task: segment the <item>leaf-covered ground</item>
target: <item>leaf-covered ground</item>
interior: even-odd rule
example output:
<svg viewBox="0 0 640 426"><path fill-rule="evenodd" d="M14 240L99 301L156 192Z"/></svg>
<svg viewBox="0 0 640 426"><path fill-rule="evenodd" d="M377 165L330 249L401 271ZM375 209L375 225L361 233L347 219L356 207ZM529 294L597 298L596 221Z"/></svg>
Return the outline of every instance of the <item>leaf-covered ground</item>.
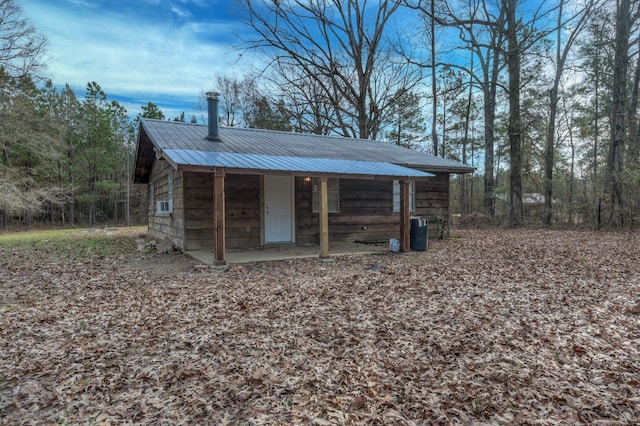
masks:
<svg viewBox="0 0 640 426"><path fill-rule="evenodd" d="M136 252L132 238L120 239L121 254L68 256L62 251L0 247L0 424L419 424L640 424L640 238L639 234L494 230L455 232L464 239L430 242L429 252L339 257L330 262L314 259L234 266L227 270L193 271L194 262L185 256Z"/></svg>

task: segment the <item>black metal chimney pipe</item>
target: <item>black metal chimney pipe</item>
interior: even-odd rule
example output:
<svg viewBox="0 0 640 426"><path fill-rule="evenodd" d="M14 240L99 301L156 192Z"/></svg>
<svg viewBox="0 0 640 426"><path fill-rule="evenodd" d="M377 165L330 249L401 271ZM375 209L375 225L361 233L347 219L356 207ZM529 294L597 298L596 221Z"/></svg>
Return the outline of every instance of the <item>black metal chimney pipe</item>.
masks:
<svg viewBox="0 0 640 426"><path fill-rule="evenodd" d="M208 134L205 139L209 141L218 142L222 142L219 136L219 124L218 122L219 118L218 114L219 104L219 93L215 92L207 92L206 95L207 100L208 116Z"/></svg>

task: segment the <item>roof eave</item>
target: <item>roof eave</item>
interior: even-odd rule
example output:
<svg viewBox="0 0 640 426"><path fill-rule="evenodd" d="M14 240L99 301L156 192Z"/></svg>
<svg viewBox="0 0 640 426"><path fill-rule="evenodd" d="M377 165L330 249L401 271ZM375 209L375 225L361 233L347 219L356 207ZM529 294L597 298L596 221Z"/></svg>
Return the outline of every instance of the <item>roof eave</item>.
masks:
<svg viewBox="0 0 640 426"><path fill-rule="evenodd" d="M402 166L419 170L427 172L438 173L443 173L464 174L476 172L476 168L472 167L457 167L435 166L413 165L407 165L403 164Z"/></svg>
<svg viewBox="0 0 640 426"><path fill-rule="evenodd" d="M380 175L368 174L346 173L339 173L308 171L297 171L270 169L242 168L223 167L215 166L207 166L184 164L179 164L175 167L178 171L189 172L198 172L211 173L216 169L223 169L230 174L259 175L279 175L305 177L319 177L351 179L380 180L400 180L405 179L418 180L423 181L431 178L434 176L415 176L393 175Z"/></svg>

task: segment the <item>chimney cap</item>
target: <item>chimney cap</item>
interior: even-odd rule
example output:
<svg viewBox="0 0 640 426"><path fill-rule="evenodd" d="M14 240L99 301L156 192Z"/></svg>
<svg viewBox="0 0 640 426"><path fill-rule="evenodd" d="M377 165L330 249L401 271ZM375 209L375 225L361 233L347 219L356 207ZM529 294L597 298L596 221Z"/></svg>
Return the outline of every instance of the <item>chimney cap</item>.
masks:
<svg viewBox="0 0 640 426"><path fill-rule="evenodd" d="M219 99L220 93L213 91L207 91L206 94L207 100L217 100Z"/></svg>

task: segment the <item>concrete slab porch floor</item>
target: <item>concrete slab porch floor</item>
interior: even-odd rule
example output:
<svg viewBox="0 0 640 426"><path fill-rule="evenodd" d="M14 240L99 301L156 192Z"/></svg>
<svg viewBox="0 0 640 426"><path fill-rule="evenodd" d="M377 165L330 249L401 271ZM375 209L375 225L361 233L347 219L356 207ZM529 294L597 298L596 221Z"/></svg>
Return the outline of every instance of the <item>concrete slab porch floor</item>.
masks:
<svg viewBox="0 0 640 426"><path fill-rule="evenodd" d="M252 250L227 250L226 257L227 264L234 264L258 262L285 260L289 259L318 257L320 252L320 247L316 245L276 244L278 245L268 245L263 248ZM350 254L377 254L389 252L389 243L375 243L337 242L329 245L329 257ZM209 265L213 264L213 250L191 250L186 253L204 264Z"/></svg>

